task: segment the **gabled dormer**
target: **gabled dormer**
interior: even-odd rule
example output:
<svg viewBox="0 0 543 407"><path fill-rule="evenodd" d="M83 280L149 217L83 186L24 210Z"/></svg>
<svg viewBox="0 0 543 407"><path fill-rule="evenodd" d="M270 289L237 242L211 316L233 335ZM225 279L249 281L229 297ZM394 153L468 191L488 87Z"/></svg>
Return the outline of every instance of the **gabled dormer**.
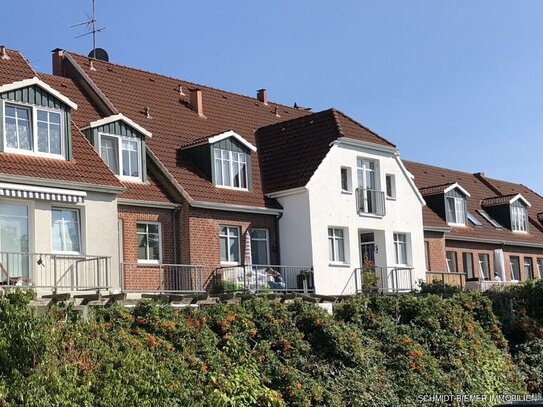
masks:
<svg viewBox="0 0 543 407"><path fill-rule="evenodd" d="M77 109L77 105L69 99L38 78L32 78L0 86L0 151L35 156L67 160L71 160L72 155L71 126L71 109Z"/></svg>
<svg viewBox="0 0 543 407"><path fill-rule="evenodd" d="M488 213L502 225L515 232L520 232L527 233L529 229L528 208L532 205L520 194L509 194L511 195L500 196L483 199L481 205Z"/></svg>
<svg viewBox="0 0 543 407"><path fill-rule="evenodd" d="M127 117L121 114L117 114L92 122L87 126L81 129L87 138L98 152L102 158L121 181L132 182L146 182L146 152L145 141L146 137L152 137L151 133Z"/></svg>
<svg viewBox="0 0 543 407"><path fill-rule="evenodd" d="M241 136L232 130L231 130L209 137L202 138L182 147L181 150L196 164L209 180L218 188L223 188L241 190L252 190L252 171L251 152L256 152L256 147Z"/></svg>
<svg viewBox="0 0 543 407"><path fill-rule="evenodd" d="M421 194L429 207L446 221L450 226L466 226L468 218L467 204L466 200L471 194L457 183L445 184L427 187L420 190Z"/></svg>

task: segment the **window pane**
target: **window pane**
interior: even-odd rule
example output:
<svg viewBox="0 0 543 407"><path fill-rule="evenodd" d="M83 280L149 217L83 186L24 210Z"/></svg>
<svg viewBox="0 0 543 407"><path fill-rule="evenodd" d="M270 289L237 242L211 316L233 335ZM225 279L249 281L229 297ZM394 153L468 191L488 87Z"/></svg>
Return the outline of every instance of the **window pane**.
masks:
<svg viewBox="0 0 543 407"><path fill-rule="evenodd" d="M220 229L220 235L227 235L227 227L223 226L221 226Z"/></svg>
<svg viewBox="0 0 543 407"><path fill-rule="evenodd" d="M147 239L147 235L145 234L138 234L137 239L138 237L138 259L143 260L147 260L147 245L148 247Z"/></svg>
<svg viewBox="0 0 543 407"><path fill-rule="evenodd" d="M80 252L80 234L79 219L77 210L59 209L54 209L51 211L52 217L52 249L55 251Z"/></svg>
<svg viewBox="0 0 543 407"><path fill-rule="evenodd" d="M447 196L446 203L446 213L447 221L451 223L456 223L455 202L454 198L448 197Z"/></svg>
<svg viewBox="0 0 543 407"><path fill-rule="evenodd" d="M230 164L228 160L226 158L223 162L223 185L226 186L231 186L230 173Z"/></svg>
<svg viewBox="0 0 543 407"><path fill-rule="evenodd" d="M268 244L266 240L251 240L251 246L252 258L253 264L259 264L263 265L265 264L269 264L268 255L267 257L268 251Z"/></svg>
<svg viewBox="0 0 543 407"><path fill-rule="evenodd" d="M48 120L48 116L47 112L42 110L38 110L37 113L37 117L39 121L42 121L47 122Z"/></svg>
<svg viewBox="0 0 543 407"><path fill-rule="evenodd" d="M9 252L28 252L28 226L27 207L23 205L4 204L0 204L0 251ZM18 259L13 259L10 264L7 270L11 276L16 277L23 276L28 276L29 263L27 258L23 257ZM3 267L7 267L6 262Z"/></svg>
<svg viewBox="0 0 543 407"><path fill-rule="evenodd" d="M221 261L228 261L227 241L227 238L225 237L220 237L220 245Z"/></svg>
<svg viewBox="0 0 543 407"><path fill-rule="evenodd" d="M12 148L18 148L17 134L16 119L12 118L7 118L7 116L5 120L6 130L6 141L7 147Z"/></svg>
<svg viewBox="0 0 543 407"><path fill-rule="evenodd" d="M122 153L123 173L124 176L130 176L130 170L129 151L124 149L123 149Z"/></svg>
<svg viewBox="0 0 543 407"><path fill-rule="evenodd" d="M138 160L138 156L137 151L131 151L130 154L130 162L131 172L131 176L136 177L140 176L139 175Z"/></svg>
<svg viewBox="0 0 543 407"><path fill-rule="evenodd" d="M66 224L67 233L66 240L66 246L65 250L73 252L80 252L79 235L79 226L77 222L71 221L67 221Z"/></svg>
<svg viewBox="0 0 543 407"><path fill-rule="evenodd" d="M159 260L160 258L160 247L159 234L157 233L149 233L148 237L149 253L149 260ZM148 225L150 226L154 226L159 227L156 225Z"/></svg>
<svg viewBox="0 0 543 407"><path fill-rule="evenodd" d="M140 233L146 233L147 229L147 225L145 224L138 223L137 226L137 232Z"/></svg>
<svg viewBox="0 0 543 407"><path fill-rule="evenodd" d="M334 239L331 237L330 236L328 240L329 244L329 260L331 261L335 261L334 248Z"/></svg>
<svg viewBox="0 0 543 407"><path fill-rule="evenodd" d="M60 115L59 113L49 112L49 121L54 124L60 124Z"/></svg>
<svg viewBox="0 0 543 407"><path fill-rule="evenodd" d="M48 123L38 122L37 127L38 125L38 151L40 152L49 153L48 129Z"/></svg>
<svg viewBox="0 0 543 407"><path fill-rule="evenodd" d="M12 118L16 117L15 108L14 108L10 106L6 106L5 108L5 112L7 117L12 117Z"/></svg>
<svg viewBox="0 0 543 407"><path fill-rule="evenodd" d="M216 158L215 161L215 177L216 185L223 185L223 178L221 160ZM215 150L215 156L217 156L217 152L220 158L220 151Z"/></svg>
<svg viewBox="0 0 543 407"><path fill-rule="evenodd" d="M235 237L230 237L230 251L230 261L239 262L239 238Z"/></svg>
<svg viewBox="0 0 543 407"><path fill-rule="evenodd" d="M19 149L30 150L31 148L31 141L30 124L28 120L23 120L19 119L18 121ZM27 112L23 110L25 113Z"/></svg>
<svg viewBox="0 0 543 407"><path fill-rule="evenodd" d="M239 188L240 186L239 166L238 162L234 162L232 163L233 181L233 186Z"/></svg>
<svg viewBox="0 0 543 407"><path fill-rule="evenodd" d="M254 239L266 239L267 235L266 230L262 229L253 229L251 232L251 238Z"/></svg>
<svg viewBox="0 0 543 407"><path fill-rule="evenodd" d="M334 229L334 233L336 237L340 237L343 238L343 230L341 229Z"/></svg>
<svg viewBox="0 0 543 407"><path fill-rule="evenodd" d="M229 234L230 236L237 237L239 236L239 229L236 227L230 227L228 228Z"/></svg>
<svg viewBox="0 0 543 407"><path fill-rule="evenodd" d="M336 245L337 261L345 261L344 245L344 241L343 238L339 238L341 239L336 239Z"/></svg>
<svg viewBox="0 0 543 407"><path fill-rule="evenodd" d="M241 164L240 165L240 172L241 180L240 187L243 188L247 188L247 168L245 163Z"/></svg>
<svg viewBox="0 0 543 407"><path fill-rule="evenodd" d="M147 224L148 232L151 233L158 234L159 232L159 225L157 224Z"/></svg>
<svg viewBox="0 0 543 407"><path fill-rule="evenodd" d="M115 174L119 174L118 159L118 147L117 140L109 137L101 136L101 155L106 163Z"/></svg>
<svg viewBox="0 0 543 407"><path fill-rule="evenodd" d="M49 130L50 148L49 152L52 154L61 154L61 135L60 126L55 124L51 124Z"/></svg>

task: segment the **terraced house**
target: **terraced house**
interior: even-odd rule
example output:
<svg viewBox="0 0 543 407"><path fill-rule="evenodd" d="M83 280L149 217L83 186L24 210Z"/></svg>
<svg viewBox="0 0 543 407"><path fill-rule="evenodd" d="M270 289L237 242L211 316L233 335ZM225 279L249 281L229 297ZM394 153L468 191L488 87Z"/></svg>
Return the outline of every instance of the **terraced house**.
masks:
<svg viewBox="0 0 543 407"><path fill-rule="evenodd" d="M461 285L470 289L480 289L484 290L497 285L505 285L538 277L543 277L543 198L525 186L489 178L482 173L472 174L410 162L405 162L407 168L415 177L415 181L427 204L423 211L424 219L424 234L427 270L427 280L441 279L452 284Z"/></svg>

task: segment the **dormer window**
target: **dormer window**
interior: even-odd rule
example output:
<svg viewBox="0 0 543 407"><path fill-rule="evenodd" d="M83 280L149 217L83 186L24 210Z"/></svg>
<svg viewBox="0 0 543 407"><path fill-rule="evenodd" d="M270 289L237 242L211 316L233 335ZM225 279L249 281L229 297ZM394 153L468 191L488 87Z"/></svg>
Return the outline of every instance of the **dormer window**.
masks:
<svg viewBox="0 0 543 407"><path fill-rule="evenodd" d="M8 152L37 155L52 158L64 158L64 141L62 118L62 110L50 109L45 109L41 107L6 103L4 109L5 147L5 151Z"/></svg>
<svg viewBox="0 0 543 407"><path fill-rule="evenodd" d="M446 196L446 210L447 222L452 225L459 225L466 226L466 221L465 198L461 197L453 196Z"/></svg>
<svg viewBox="0 0 543 407"><path fill-rule="evenodd" d="M247 154L243 153L219 149L214 149L215 165L215 177L216 185L218 186L241 189L247 189Z"/></svg>
<svg viewBox="0 0 543 407"><path fill-rule="evenodd" d="M511 225L513 231L524 232L528 232L528 217L527 208L517 201L511 205Z"/></svg>
<svg viewBox="0 0 543 407"><path fill-rule="evenodd" d="M108 134L100 133L100 155L110 168L121 180L132 181L141 181L141 144L139 139Z"/></svg>

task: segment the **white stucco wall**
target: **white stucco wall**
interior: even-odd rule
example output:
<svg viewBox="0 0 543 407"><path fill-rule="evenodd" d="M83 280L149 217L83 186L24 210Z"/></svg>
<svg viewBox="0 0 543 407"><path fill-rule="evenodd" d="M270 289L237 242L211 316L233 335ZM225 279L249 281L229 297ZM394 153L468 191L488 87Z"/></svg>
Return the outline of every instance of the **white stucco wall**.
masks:
<svg viewBox="0 0 543 407"><path fill-rule="evenodd" d="M72 203L43 200L3 198L0 201L11 204L26 205L28 209L29 253L39 253L48 254L52 253L52 223L51 208L66 208L79 209L81 230L81 255L90 256L107 256L111 258L109 262L109 285L114 289L118 289L120 285L119 272L119 264L117 208L116 195L108 193L88 192L84 203ZM44 264L40 269L36 264L38 256L33 256L29 259L31 278L35 285L49 285L54 281L53 274L53 263L48 256L43 256ZM58 271L72 266L70 270L74 269L74 261L63 259L60 255L57 261ZM96 262L79 263L80 270L93 270L96 266ZM103 270L106 263L101 261L100 266ZM95 285L94 281L87 280L87 284ZM86 271L81 271L79 275L84 275ZM80 285L84 285L86 281L80 281ZM105 285L105 281L100 281L101 285ZM57 281L62 281L57 274Z"/></svg>
<svg viewBox="0 0 543 407"><path fill-rule="evenodd" d="M307 191L295 199L291 197L278 198L284 209L284 215L280 222L281 250L282 261L288 259L289 263L299 264L302 260L306 261L309 250L314 272L316 292L322 294L349 294L354 292L353 270L361 266L360 235L361 231L374 232L377 248L375 260L377 266L394 266L396 262L394 248L393 233L402 233L407 235L408 265L414 267L413 280L423 279L425 275L425 268L422 214L422 204L405 173L392 153L339 144L333 146L307 185ZM357 158L363 158L376 162L377 189L385 190L385 174L393 174L395 179L396 200L386 199L386 215L381 217L369 214L364 215L357 212L355 191L357 184ZM329 262L328 239L328 227L344 228L346 264L333 264ZM342 193L340 171L341 167L350 167L352 193ZM303 229L304 234L294 238L287 235ZM310 249L307 248L307 241L302 237L310 232ZM299 204L303 195L304 205ZM290 239L288 245L284 243L285 239Z"/></svg>

